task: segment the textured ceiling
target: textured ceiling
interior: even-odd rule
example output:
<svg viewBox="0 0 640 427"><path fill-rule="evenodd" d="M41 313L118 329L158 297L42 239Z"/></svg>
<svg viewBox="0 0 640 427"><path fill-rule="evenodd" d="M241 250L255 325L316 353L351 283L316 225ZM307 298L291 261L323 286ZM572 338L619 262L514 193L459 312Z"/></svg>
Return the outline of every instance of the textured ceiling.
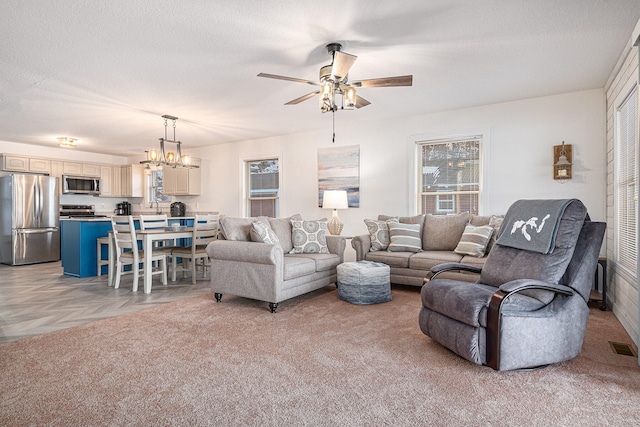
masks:
<svg viewBox="0 0 640 427"><path fill-rule="evenodd" d="M314 89L306 84L259 78L260 71L316 81L320 67L332 61L324 47L328 42L342 42L344 51L359 56L350 73L350 80L413 74L414 87L360 89L359 93L373 104L359 110L338 112L340 119L356 125L386 118L433 112L603 87L640 15L640 0L407 0L401 1L357 0L293 1L141 0L78 1L50 0L2 0L0 30L0 140L55 146L56 136L79 137L81 150L119 155L137 155L164 134L161 114L178 115L177 136L190 148L330 127L330 114L320 114L316 97L294 107L283 104Z"/></svg>

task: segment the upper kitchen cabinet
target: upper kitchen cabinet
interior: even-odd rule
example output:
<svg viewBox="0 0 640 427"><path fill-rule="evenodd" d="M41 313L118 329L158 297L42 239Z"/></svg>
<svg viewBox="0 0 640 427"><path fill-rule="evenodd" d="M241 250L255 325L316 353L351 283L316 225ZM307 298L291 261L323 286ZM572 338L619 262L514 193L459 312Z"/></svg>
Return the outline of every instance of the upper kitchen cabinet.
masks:
<svg viewBox="0 0 640 427"><path fill-rule="evenodd" d="M129 165L121 167L121 186L122 192L121 196L126 197L144 197L145 187L145 182L144 167L141 165Z"/></svg>
<svg viewBox="0 0 640 427"><path fill-rule="evenodd" d="M188 169L186 168L177 168L163 167L163 193L167 195L183 196L184 195L200 195L201 189L201 173L199 168Z"/></svg>
<svg viewBox="0 0 640 427"><path fill-rule="evenodd" d="M115 194L113 190L113 173L114 167L110 166L101 166L100 171L100 196L105 197L110 197L119 196L119 194ZM117 168L117 172L119 172L120 168Z"/></svg>
<svg viewBox="0 0 640 427"><path fill-rule="evenodd" d="M51 162L49 159L37 158L33 158L15 155L3 154L2 157L2 171L21 172L25 172L49 174L51 173Z"/></svg>
<svg viewBox="0 0 640 427"><path fill-rule="evenodd" d="M63 165L63 173L66 175L72 175L94 177L100 177L100 165L96 164L83 163L77 162L69 162L65 161Z"/></svg>

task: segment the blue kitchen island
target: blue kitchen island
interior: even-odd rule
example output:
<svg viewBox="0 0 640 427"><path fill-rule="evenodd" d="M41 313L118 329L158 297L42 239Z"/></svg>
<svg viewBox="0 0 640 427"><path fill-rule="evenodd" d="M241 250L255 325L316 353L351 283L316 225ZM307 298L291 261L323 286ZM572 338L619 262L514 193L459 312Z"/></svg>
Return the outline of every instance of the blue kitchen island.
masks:
<svg viewBox="0 0 640 427"><path fill-rule="evenodd" d="M107 237L112 228L111 218L69 218L60 220L61 238L61 261L64 275L78 277L84 277L97 276L97 262L98 258L97 239L103 237ZM169 224L177 222L181 225L193 226L194 217L174 217L168 219ZM101 259L107 259L108 253L107 247L102 247ZM191 239L180 239L179 245L189 245ZM139 222L134 215L136 229L139 229ZM102 275L107 273L106 266L103 266Z"/></svg>

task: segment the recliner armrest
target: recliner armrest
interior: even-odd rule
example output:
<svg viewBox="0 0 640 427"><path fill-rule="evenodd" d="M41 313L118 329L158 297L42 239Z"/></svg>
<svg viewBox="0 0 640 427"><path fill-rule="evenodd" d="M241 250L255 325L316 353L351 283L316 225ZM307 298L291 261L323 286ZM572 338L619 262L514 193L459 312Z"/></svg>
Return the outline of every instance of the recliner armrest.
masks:
<svg viewBox="0 0 640 427"><path fill-rule="evenodd" d="M424 284L436 278L436 276L444 272L449 271L465 271L479 274L482 270L481 267L474 266L466 264L458 263L443 263L435 266L430 269L430 271L424 279Z"/></svg>
<svg viewBox="0 0 640 427"><path fill-rule="evenodd" d="M570 296L574 293L573 289L567 286L549 283L541 281L528 279L515 280L502 284L499 288L499 290L507 294L507 295L525 290L533 290L535 289L551 291L560 294Z"/></svg>

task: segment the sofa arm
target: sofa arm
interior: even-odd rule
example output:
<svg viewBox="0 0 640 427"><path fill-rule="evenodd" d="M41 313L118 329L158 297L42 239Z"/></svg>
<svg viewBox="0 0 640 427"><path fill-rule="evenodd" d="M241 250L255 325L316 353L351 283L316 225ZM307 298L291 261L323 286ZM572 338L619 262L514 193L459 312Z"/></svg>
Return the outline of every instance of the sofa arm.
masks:
<svg viewBox="0 0 640 427"><path fill-rule="evenodd" d="M346 240L344 237L331 235L326 235L326 240L328 249L331 254L337 254L340 258L340 263L344 262L344 253L346 246Z"/></svg>
<svg viewBox="0 0 640 427"><path fill-rule="evenodd" d="M263 243L240 241L217 240L210 243L207 247L207 253L210 259L233 261L273 265L283 264L283 251L282 246Z"/></svg>
<svg viewBox="0 0 640 427"><path fill-rule="evenodd" d="M371 245L371 239L369 233L364 235L359 235L352 238L351 244L356 253L356 261L360 261L365 259L365 255L370 251Z"/></svg>

